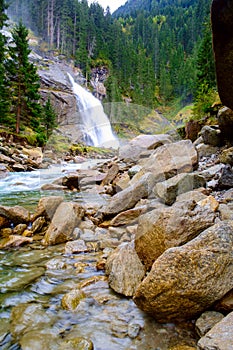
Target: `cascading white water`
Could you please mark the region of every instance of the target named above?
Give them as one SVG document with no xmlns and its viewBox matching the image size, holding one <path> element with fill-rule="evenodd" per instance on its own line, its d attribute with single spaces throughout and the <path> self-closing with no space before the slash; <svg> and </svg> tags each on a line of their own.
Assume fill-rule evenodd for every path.
<svg viewBox="0 0 233 350">
<path fill-rule="evenodd" d="M 73 77 L 68 73 L 68 75 L 72 85 L 73 91 L 76 96 L 78 106 L 79 110 L 82 120 L 84 128 L 84 136 L 86 144 L 98 147 L 114 148 L 118 148 L 119 144 L 118 140 L 113 134 L 110 122 L 107 116 L 104 111 L 103 107 L 100 101 L 74 81 Z"/>
</svg>

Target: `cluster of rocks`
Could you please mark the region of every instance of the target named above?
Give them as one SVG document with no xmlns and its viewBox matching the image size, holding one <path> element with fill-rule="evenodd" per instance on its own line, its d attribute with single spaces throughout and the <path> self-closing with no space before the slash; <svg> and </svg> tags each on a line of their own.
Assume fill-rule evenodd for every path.
<svg viewBox="0 0 233 350">
<path fill-rule="evenodd" d="M 25 243 L 47 245 L 65 243 L 65 254 L 103 250 L 103 255 L 97 265 L 97 269 L 105 269 L 110 287 L 116 292 L 126 296 L 130 296 L 139 307 L 153 316 L 159 322 L 171 322 L 198 318 L 204 311 L 222 312 L 221 321 L 217 317 L 217 324 L 199 332 L 201 338 L 198 343 L 198 348 L 206 350 L 212 348 L 228 350 L 232 348 L 232 323 L 233 257 L 232 253 L 233 235 L 232 147 L 224 146 L 213 146 L 214 139 L 219 132 L 215 126 L 213 136 L 206 137 L 206 128 L 202 129 L 200 138 L 193 143 L 189 140 L 176 141 L 169 135 L 140 135 L 121 148 L 118 157 L 89 170 L 80 170 L 66 175 L 46 187 L 83 193 L 82 203 L 65 202 L 62 196 L 41 198 L 34 215 L 21 207 L 0 207 L 0 248 L 4 249 Z M 64 297 L 63 303 L 67 309 L 78 304 L 81 297 L 79 291 L 75 291 Z M 97 200 L 86 199 L 90 193 L 96 196 Z M 227 334 L 226 329 L 231 329 Z"/>
<path fill-rule="evenodd" d="M 41 167 L 43 158 L 42 149 L 39 147 L 34 147 L 27 145 L 26 141 L 20 140 L 20 142 L 15 141 L 15 136 L 6 134 L 0 137 L 0 176 L 2 173 L 2 177 L 8 171 L 20 172 L 21 171 L 32 171 L 37 169 Z"/>
<path fill-rule="evenodd" d="M 75 150 L 75 145 L 72 145 L 69 150 L 67 150 L 66 154 L 58 152 L 50 145 L 43 149 L 40 147 L 36 147 L 29 145 L 27 141 L 12 134 L 2 133 L 0 136 L 0 178 L 6 176 L 8 172 L 22 172 L 48 168 L 52 164 L 57 164 L 62 161 L 66 163 L 75 163 L 79 164 L 85 162 L 89 158 L 95 158 L 108 159 L 116 153 L 115 150 L 108 149 L 101 153 L 94 149 L 90 151 L 80 144 L 77 153 Z"/>
</svg>

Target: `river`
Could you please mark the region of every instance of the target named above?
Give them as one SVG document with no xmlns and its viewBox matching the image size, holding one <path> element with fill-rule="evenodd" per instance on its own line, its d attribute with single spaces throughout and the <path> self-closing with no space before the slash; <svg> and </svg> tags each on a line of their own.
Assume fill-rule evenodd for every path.
<svg viewBox="0 0 233 350">
<path fill-rule="evenodd" d="M 175 346 L 195 346 L 196 341 L 192 323 L 186 323 L 181 325 L 169 324 L 158 324 L 150 317 L 139 310 L 130 298 L 126 298 L 116 294 L 109 288 L 103 270 L 97 270 L 97 263 L 107 253 L 107 249 L 103 251 L 75 254 L 65 254 L 64 244 L 44 248 L 38 241 L 27 246 L 0 252 L 1 265 L 0 270 L 0 350 L 70 350 L 74 349 L 117 350 L 159 350 L 182 349 Z M 37 204 L 40 197 L 49 194 L 40 190 L 41 185 L 52 181 L 68 171 L 77 169 L 78 165 L 68 165 L 64 164 L 51 167 L 50 169 L 28 173 L 12 173 L 0 181 L 0 199 L 1 205 L 21 205 L 33 211 Z M 84 296 L 74 311 L 67 310 L 63 304 L 64 295 L 75 290 L 82 290 Z M 82 202 L 85 197 L 84 194 L 72 193 L 63 193 L 65 199 Z M 93 166 L 97 161 L 92 161 L 78 166 L 83 169 Z"/>
</svg>

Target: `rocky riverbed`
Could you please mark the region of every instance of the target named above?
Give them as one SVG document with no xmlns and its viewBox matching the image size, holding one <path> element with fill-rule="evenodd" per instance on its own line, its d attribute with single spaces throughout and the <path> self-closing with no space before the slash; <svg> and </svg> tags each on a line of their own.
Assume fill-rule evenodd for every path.
<svg viewBox="0 0 233 350">
<path fill-rule="evenodd" d="M 1 290 L 2 294 L 2 314 L 3 331 L 0 338 L 3 349 L 13 348 L 30 349 L 34 346 L 41 350 L 45 345 L 52 349 L 115 349 L 146 349 L 177 350 L 206 349 L 232 350 L 232 318 L 233 258 L 232 254 L 233 226 L 233 196 L 232 147 L 217 139 L 221 131 L 216 127 L 204 127 L 200 138 L 193 143 L 189 140 L 178 140 L 169 135 L 140 135 L 119 150 L 118 156 L 89 169 L 73 171 L 42 187 L 44 194 L 33 213 L 21 206 L 0 206 L 0 247 L 3 261 Z M 46 191 L 51 191 L 83 194 L 83 201 L 65 200 L 63 195 L 46 196 Z M 95 200 L 86 200 L 85 194 L 95 194 Z"/>
</svg>

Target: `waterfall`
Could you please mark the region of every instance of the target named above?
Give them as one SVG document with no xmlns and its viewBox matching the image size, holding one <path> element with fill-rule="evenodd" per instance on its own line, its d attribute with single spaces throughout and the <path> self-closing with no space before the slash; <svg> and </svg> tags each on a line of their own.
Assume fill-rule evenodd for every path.
<svg viewBox="0 0 233 350">
<path fill-rule="evenodd" d="M 72 85 L 73 91 L 76 96 L 79 112 L 81 116 L 84 130 L 83 130 L 85 142 L 88 145 L 99 147 L 114 148 L 118 148 L 119 144 L 118 140 L 113 134 L 110 122 L 107 116 L 104 111 L 103 107 L 100 101 L 96 98 L 89 92 L 76 83 L 75 82 L 72 76 L 68 72 L 68 75 Z"/>
</svg>

